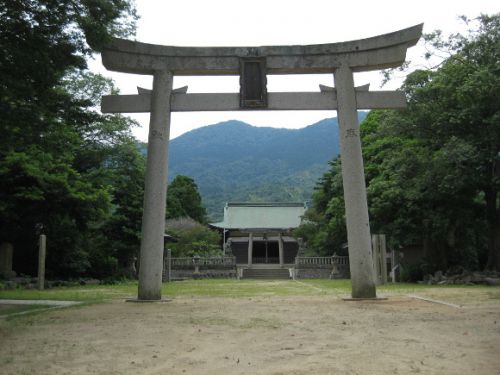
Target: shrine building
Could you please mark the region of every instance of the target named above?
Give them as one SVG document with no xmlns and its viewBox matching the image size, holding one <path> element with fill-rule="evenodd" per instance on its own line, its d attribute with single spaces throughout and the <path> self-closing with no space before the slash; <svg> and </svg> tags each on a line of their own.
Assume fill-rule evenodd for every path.
<svg viewBox="0 0 500 375">
<path fill-rule="evenodd" d="M 227 203 L 224 209 L 224 221 L 209 225 L 222 231 L 224 240 L 224 248 L 226 253 L 232 253 L 236 258 L 237 267 L 247 268 L 258 267 L 265 265 L 283 268 L 293 264 L 297 255 L 299 247 L 297 240 L 292 235 L 292 230 L 300 225 L 302 218 L 307 208 L 305 203 Z"/>
</svg>

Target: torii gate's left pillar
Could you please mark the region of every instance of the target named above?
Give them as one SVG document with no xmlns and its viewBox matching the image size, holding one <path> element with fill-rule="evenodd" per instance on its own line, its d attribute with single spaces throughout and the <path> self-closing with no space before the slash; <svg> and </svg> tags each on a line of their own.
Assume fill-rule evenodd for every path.
<svg viewBox="0 0 500 375">
<path fill-rule="evenodd" d="M 151 108 L 146 169 L 142 227 L 142 238 L 141 242 L 138 296 L 138 300 L 161 300 L 163 258 L 167 187 L 168 149 L 170 133 L 170 98 L 172 90 L 173 74 L 166 70 L 154 71 L 153 82 L 153 89 L 151 95 Z"/>
</svg>

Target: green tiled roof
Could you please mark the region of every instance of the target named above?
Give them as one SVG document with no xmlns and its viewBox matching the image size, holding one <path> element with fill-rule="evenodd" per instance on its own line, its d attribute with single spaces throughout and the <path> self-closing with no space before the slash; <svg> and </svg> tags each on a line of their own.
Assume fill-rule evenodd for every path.
<svg viewBox="0 0 500 375">
<path fill-rule="evenodd" d="M 303 203 L 227 203 L 224 209 L 224 221 L 210 224 L 216 227 L 227 229 L 285 229 L 294 228 L 300 225 L 301 219 L 305 212 L 307 206 Z"/>
</svg>

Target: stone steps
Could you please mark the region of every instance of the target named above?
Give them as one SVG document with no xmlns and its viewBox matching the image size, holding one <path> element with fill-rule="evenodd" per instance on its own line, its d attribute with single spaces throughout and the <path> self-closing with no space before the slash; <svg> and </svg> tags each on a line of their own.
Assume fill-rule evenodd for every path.
<svg viewBox="0 0 500 375">
<path fill-rule="evenodd" d="M 254 269 L 244 269 L 242 278 L 245 279 L 290 279 L 289 269 Z"/>
</svg>

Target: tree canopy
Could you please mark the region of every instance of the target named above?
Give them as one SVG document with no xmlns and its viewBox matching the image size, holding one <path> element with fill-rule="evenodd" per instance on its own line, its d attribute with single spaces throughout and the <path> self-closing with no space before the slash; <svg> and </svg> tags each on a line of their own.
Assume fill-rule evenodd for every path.
<svg viewBox="0 0 500 375">
<path fill-rule="evenodd" d="M 0 125 L 0 241 L 12 242 L 15 247 L 15 266 L 18 272 L 33 273 L 36 260 L 36 228 L 43 224 L 43 231 L 49 235 L 47 269 L 49 275 L 76 276 L 85 272 L 107 272 L 118 267 L 118 257 L 103 250 L 111 245 L 105 237 L 96 235 L 99 228 L 115 226 L 126 205 L 131 209 L 137 208 L 137 202 L 129 203 L 141 196 L 142 182 L 139 186 L 143 158 L 137 151 L 130 129 L 134 122 L 122 116 L 102 115 L 96 110 L 100 96 L 114 90 L 112 83 L 104 78 L 86 71 L 86 59 L 112 36 L 129 35 L 135 29 L 135 12 L 132 1 L 124 0 L 40 0 L 34 1 L 0 1 Z M 124 225 L 132 234 L 137 243 L 137 218 L 132 215 Z M 127 169 L 131 160 L 138 169 Z M 124 197 L 122 189 L 129 189 L 131 194 Z"/>
<path fill-rule="evenodd" d="M 187 217 L 181 217 L 173 219 L 168 219 L 166 223 L 166 228 L 167 232 L 175 237 L 177 241 L 167 245 L 172 251 L 172 257 L 191 257 L 195 256 L 204 257 L 222 256 L 223 252 L 221 248 L 221 235 L 215 230 L 210 229 L 191 218 Z"/>
<path fill-rule="evenodd" d="M 172 219 L 184 217 L 189 217 L 200 223 L 206 223 L 206 211 L 202 204 L 202 200 L 198 190 L 198 187 L 193 179 L 189 177 L 181 175 L 177 175 L 168 187 L 167 202 L 167 218 Z"/>
<path fill-rule="evenodd" d="M 479 27 L 466 35 L 454 35 L 445 41 L 438 32 L 427 36 L 427 40 L 436 48 L 445 49 L 451 54 L 436 69 L 418 70 L 409 74 L 402 88 L 408 98 L 408 109 L 403 111 L 372 111 L 362 125 L 362 140 L 372 233 L 387 233 L 393 246 L 399 245 L 420 244 L 425 248 L 428 269 L 444 269 L 456 265 L 472 268 L 500 268 L 499 176 L 500 142 L 500 15 L 478 17 Z M 341 246 L 346 240 L 343 198 L 339 159 L 331 162 L 331 168 L 318 183 L 313 199 L 313 207 L 307 214 L 309 221 L 296 232 L 305 237 L 315 252 L 330 253 L 343 250 Z"/>
</svg>

